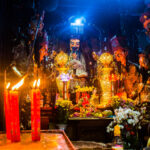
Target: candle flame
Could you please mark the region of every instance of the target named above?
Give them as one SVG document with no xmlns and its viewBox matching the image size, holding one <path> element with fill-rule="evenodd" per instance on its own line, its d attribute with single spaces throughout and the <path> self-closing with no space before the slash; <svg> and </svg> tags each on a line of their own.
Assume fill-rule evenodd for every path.
<svg viewBox="0 0 150 150">
<path fill-rule="evenodd" d="M 40 79 L 38 79 L 37 83 L 37 87 L 41 86 L 40 85 Z"/>
<path fill-rule="evenodd" d="M 13 66 L 12 68 L 17 75 L 21 77 L 22 75 L 16 67 L 17 66 Z"/>
<path fill-rule="evenodd" d="M 20 89 L 18 88 L 22 86 L 24 82 L 24 77 L 22 80 L 12 87 L 12 90 L 14 90 L 17 89 L 15 90 Z"/>
<path fill-rule="evenodd" d="M 34 89 L 35 88 L 37 81 L 36 79 L 33 84 Z"/>
<path fill-rule="evenodd" d="M 6 89 L 8 89 L 10 86 L 10 82 L 6 85 Z"/>
<path fill-rule="evenodd" d="M 36 80 L 35 80 L 33 84 L 33 88 L 41 86 L 40 85 L 40 79 Z"/>
</svg>

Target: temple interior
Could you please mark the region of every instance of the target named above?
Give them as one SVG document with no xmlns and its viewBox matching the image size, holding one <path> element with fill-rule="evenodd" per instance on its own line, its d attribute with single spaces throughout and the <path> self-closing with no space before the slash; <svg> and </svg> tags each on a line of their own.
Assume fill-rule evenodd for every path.
<svg viewBox="0 0 150 150">
<path fill-rule="evenodd" d="M 45 149 L 58 150 L 124 150 L 122 149 L 145 150 L 150 149 L 150 0 L 74 0 L 10 0 L 1 0 L 0 5 L 0 111 L 0 150 L 11 150 L 15 149 L 22 150 L 27 149 L 47 150 Z"/>
</svg>

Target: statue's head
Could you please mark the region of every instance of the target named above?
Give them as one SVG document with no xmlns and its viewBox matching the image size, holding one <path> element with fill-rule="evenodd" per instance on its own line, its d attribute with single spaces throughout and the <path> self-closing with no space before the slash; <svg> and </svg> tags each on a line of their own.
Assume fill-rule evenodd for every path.
<svg viewBox="0 0 150 150">
<path fill-rule="evenodd" d="M 97 61 L 98 57 L 95 51 L 93 51 L 92 54 L 93 59 L 96 61 Z"/>
<path fill-rule="evenodd" d="M 78 51 L 80 46 L 80 40 L 78 39 L 71 39 L 70 42 L 70 50 L 73 51 Z"/>
<path fill-rule="evenodd" d="M 141 15 L 140 20 L 140 21 L 143 25 L 144 29 L 145 29 L 147 34 L 149 35 L 150 33 L 150 10 L 149 10 L 145 12 Z"/>
<path fill-rule="evenodd" d="M 143 68 L 147 69 L 148 67 L 148 60 L 145 54 L 139 54 L 139 62 L 140 68 Z"/>
<path fill-rule="evenodd" d="M 126 58 L 128 54 L 128 53 L 129 52 L 125 51 L 126 50 L 121 47 L 120 47 L 114 51 L 114 56 L 117 62 L 121 62 L 121 64 L 125 66 L 126 64 Z"/>
<path fill-rule="evenodd" d="M 135 74 L 137 71 L 136 66 L 134 65 L 130 65 L 129 68 L 129 73 Z"/>
</svg>

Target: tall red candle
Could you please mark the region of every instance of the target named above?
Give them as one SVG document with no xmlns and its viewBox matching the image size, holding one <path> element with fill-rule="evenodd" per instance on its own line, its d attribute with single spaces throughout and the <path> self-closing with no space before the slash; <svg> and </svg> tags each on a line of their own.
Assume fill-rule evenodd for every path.
<svg viewBox="0 0 150 150">
<path fill-rule="evenodd" d="M 80 97 L 80 92 L 77 91 L 76 94 L 76 103 L 78 104 Z"/>
<path fill-rule="evenodd" d="M 6 129 L 6 133 L 7 139 L 9 139 L 10 141 L 11 137 L 11 127 L 10 112 L 10 95 L 8 90 L 6 88 L 4 91 L 4 100 L 5 114 Z"/>
<path fill-rule="evenodd" d="M 19 142 L 20 140 L 20 128 L 19 113 L 19 105 L 18 98 L 19 100 L 18 95 L 18 91 L 15 91 L 11 90 L 10 93 L 10 110 L 11 126 L 11 141 L 14 142 Z"/>
<path fill-rule="evenodd" d="M 40 139 L 40 90 L 38 89 L 32 89 L 32 93 L 31 108 L 31 125 L 32 131 L 31 129 L 32 135 L 32 141 L 39 141 Z"/>
</svg>

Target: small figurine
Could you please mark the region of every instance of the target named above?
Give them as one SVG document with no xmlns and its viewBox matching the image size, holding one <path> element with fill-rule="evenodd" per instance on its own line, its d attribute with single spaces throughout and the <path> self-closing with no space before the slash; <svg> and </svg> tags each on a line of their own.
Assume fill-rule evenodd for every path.
<svg viewBox="0 0 150 150">
<path fill-rule="evenodd" d="M 97 91 L 96 87 L 93 91 L 93 92 L 90 99 L 90 104 L 94 106 L 98 105 L 100 103 L 99 100 L 99 96 L 97 95 Z"/>
</svg>

